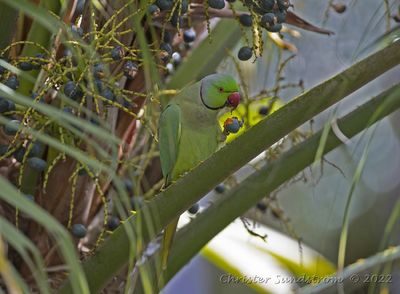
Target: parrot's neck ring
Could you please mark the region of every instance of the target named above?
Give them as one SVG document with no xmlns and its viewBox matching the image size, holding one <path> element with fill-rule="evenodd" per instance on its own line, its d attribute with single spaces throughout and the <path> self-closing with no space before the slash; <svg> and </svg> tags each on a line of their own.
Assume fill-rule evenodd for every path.
<svg viewBox="0 0 400 294">
<path fill-rule="evenodd" d="M 218 110 L 223 108 L 227 105 L 225 104 L 219 107 L 212 107 L 206 104 L 203 98 L 203 82 L 201 82 L 200 89 L 200 97 L 202 102 L 205 107 L 211 110 Z"/>
</svg>

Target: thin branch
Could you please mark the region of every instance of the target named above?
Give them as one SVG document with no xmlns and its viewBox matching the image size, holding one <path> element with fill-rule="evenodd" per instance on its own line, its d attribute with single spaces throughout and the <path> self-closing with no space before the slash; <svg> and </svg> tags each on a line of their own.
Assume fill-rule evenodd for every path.
<svg viewBox="0 0 400 294">
<path fill-rule="evenodd" d="M 322 34 L 329 35 L 334 34 L 333 32 L 323 28 L 318 27 L 310 23 L 302 18 L 291 11 L 288 11 L 285 23 L 301 28 L 305 30 L 316 32 Z M 248 14 L 248 12 L 237 11 L 236 16 L 232 10 L 227 6 L 223 9 L 217 9 L 209 8 L 208 11 L 209 18 L 218 18 L 235 19 L 235 17 L 244 14 Z M 205 8 L 203 4 L 195 4 L 191 3 L 188 15 L 191 21 L 198 21 L 196 22 L 204 21 L 208 18 L 205 13 Z M 162 26 L 166 23 L 165 19 L 168 15 L 168 13 L 160 13 L 154 20 L 157 25 Z M 184 27 L 188 27 L 188 23 L 184 23 Z M 173 30 L 173 27 L 169 25 L 168 28 Z"/>
</svg>

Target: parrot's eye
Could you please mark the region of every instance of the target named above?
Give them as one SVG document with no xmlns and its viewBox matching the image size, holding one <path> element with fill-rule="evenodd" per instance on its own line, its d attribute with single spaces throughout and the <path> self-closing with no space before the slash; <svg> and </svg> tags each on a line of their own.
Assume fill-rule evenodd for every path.
<svg viewBox="0 0 400 294">
<path fill-rule="evenodd" d="M 221 86 L 219 89 L 219 93 L 220 91 L 221 93 L 225 91 L 224 90 Z"/>
</svg>

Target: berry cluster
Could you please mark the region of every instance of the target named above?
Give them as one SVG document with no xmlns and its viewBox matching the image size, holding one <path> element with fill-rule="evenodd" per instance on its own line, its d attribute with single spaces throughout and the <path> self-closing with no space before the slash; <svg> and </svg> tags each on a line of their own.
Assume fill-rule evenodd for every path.
<svg viewBox="0 0 400 294">
<path fill-rule="evenodd" d="M 167 73 L 171 73 L 179 66 L 182 61 L 182 57 L 179 50 L 184 49 L 189 49 L 194 41 L 196 40 L 196 33 L 194 29 L 187 26 L 188 23 L 187 14 L 189 7 L 189 1 L 185 0 L 180 1 L 164 0 L 157 0 L 148 7 L 148 13 L 153 17 L 158 17 L 161 13 L 165 14 L 169 26 L 163 25 L 165 26 L 162 32 L 161 42 L 159 48 L 159 57 L 166 65 Z M 187 28 L 179 35 L 182 37 L 183 43 L 175 52 L 174 50 L 173 43 L 175 35 L 175 31 L 184 27 Z M 172 25 L 174 29 L 170 29 Z"/>
<path fill-rule="evenodd" d="M 128 98 L 120 90 L 118 98 L 115 92 L 115 87 L 105 75 L 109 71 L 107 63 L 111 62 L 120 61 L 124 58 L 124 52 L 123 48 L 119 46 L 115 46 L 105 55 L 104 62 L 99 62 L 87 67 L 89 72 L 82 73 L 79 68 L 75 66 L 74 55 L 70 49 L 65 49 L 62 57 L 56 61 L 48 57 L 49 53 L 39 53 L 32 57 L 19 57 L 12 60 L 6 59 L 2 59 L 24 71 L 38 70 L 43 69 L 48 76 L 47 82 L 38 88 L 36 92 L 31 93 L 31 97 L 33 101 L 41 103 L 46 103 L 45 99 L 50 93 L 56 89 L 70 99 L 83 104 L 82 100 L 89 95 L 96 98 L 99 97 L 102 101 L 111 103 L 129 111 L 130 104 Z M 17 161 L 21 162 L 25 155 L 26 145 L 28 147 L 30 138 L 21 132 L 21 125 L 37 128 L 41 128 L 45 123 L 51 130 L 52 126 L 46 122 L 47 118 L 41 113 L 37 112 L 33 109 L 18 105 L 6 97 L 0 97 L 0 114 L 10 120 L 3 127 L 3 133 L 8 136 L 17 136 L 12 145 L 3 148 L 2 157 L 6 157 L 13 156 Z M 13 90 L 18 90 L 20 83 L 18 76 L 13 73 L 6 71 L 8 70 L 0 65 L 0 81 L 6 86 Z M 31 152 L 26 162 L 33 170 L 40 172 L 44 171 L 47 165 L 45 161 L 37 157 L 39 154 L 32 156 L 31 154 L 38 152 Z M 129 58 L 123 64 L 123 74 L 128 79 L 134 79 L 139 66 Z M 83 116 L 76 107 L 70 106 L 63 106 L 69 102 L 62 100 L 59 102 L 66 113 L 74 115 Z M 72 26 L 72 32 L 81 36 L 83 33 L 80 28 Z M 2 57 L 13 46 L 11 45 L 1 53 Z M 92 119 L 87 119 L 93 123 L 99 124 Z M 58 95 L 54 95 L 53 98 L 61 97 Z M 92 83 L 95 87 L 90 87 Z M 47 101 L 48 104 L 53 101 Z"/>
<path fill-rule="evenodd" d="M 129 113 L 131 106 L 130 100 L 124 92 L 115 85 L 122 75 L 126 77 L 127 80 L 134 80 L 140 66 L 134 59 L 138 59 L 137 55 L 130 56 L 131 52 L 127 52 L 122 46 L 117 45 L 107 50 L 108 52 L 104 55 L 103 59 L 98 62 L 93 63 L 89 60 L 88 72 L 86 72 L 84 77 L 79 82 L 79 75 L 75 76 L 75 68 L 66 76 L 70 79 L 63 85 L 63 92 L 65 96 L 77 102 L 82 102 L 82 98 L 88 97 L 98 99 L 109 105 L 115 106 Z M 118 64 L 120 64 L 121 69 L 120 73 L 110 78 L 110 67 L 114 67 Z M 65 50 L 64 54 L 64 58 L 68 65 L 68 61 L 74 62 L 74 57 L 70 50 Z"/>
<path fill-rule="evenodd" d="M 13 158 L 20 163 L 26 162 L 33 172 L 35 171 L 39 173 L 43 172 L 47 166 L 47 162 L 40 158 L 43 147 L 39 142 L 33 142 L 29 136 L 20 136 L 20 140 L 15 141 L 13 145 L 0 145 L 0 157 L 4 158 L 5 157 Z M 18 113 L 17 106 L 13 101 L 4 97 L 0 97 L 0 114 L 4 117 L 9 119 L 8 122 L 3 125 L 3 133 L 7 136 L 15 136 L 21 131 L 22 121 L 17 116 Z M 24 58 L 15 62 L 16 66 L 25 71 L 35 70 L 39 69 L 46 64 L 44 54 L 38 54 L 33 58 Z M 17 90 L 20 84 L 17 75 L 9 74 L 4 67 L 0 67 L 1 82 L 12 90 Z"/>
<path fill-rule="evenodd" d="M 288 8 L 292 6 L 289 0 L 264 0 L 258 1 L 250 0 L 246 0 L 245 3 L 249 9 L 249 10 L 253 11 L 261 16 L 260 25 L 268 31 L 273 32 L 279 32 L 282 27 L 282 23 L 285 22 Z"/>
<path fill-rule="evenodd" d="M 280 32 L 282 28 L 282 23 L 285 22 L 288 9 L 292 6 L 289 0 L 242 0 L 243 3 L 250 13 L 239 13 L 237 17 L 241 25 L 245 27 L 252 27 L 256 26 L 264 29 L 270 32 Z M 171 26 L 178 30 L 183 27 L 191 24 L 190 17 L 187 13 L 189 9 L 189 0 L 178 1 L 168 0 L 156 0 L 153 4 L 149 6 L 148 11 L 151 16 L 157 17 L 161 14 L 165 17 Z M 206 0 L 204 4 L 206 11 L 205 13 L 208 21 L 209 17 L 208 9 L 221 10 L 227 7 L 225 0 Z M 170 36 L 161 43 L 160 49 L 162 52 L 162 59 L 167 60 L 172 56 L 173 52 L 170 43 L 172 38 Z M 245 46 L 238 51 L 238 59 L 243 61 L 248 60 L 253 56 L 253 47 Z M 183 40 L 189 44 L 195 40 L 196 36 L 195 32 L 191 27 L 183 32 Z M 172 72 L 174 63 L 167 65 L 167 69 Z M 237 0 L 227 0 L 231 4 Z M 232 5 L 231 10 L 237 15 Z"/>
<path fill-rule="evenodd" d="M 280 32 L 282 28 L 282 23 L 285 22 L 288 9 L 292 6 L 289 0 L 245 0 L 244 2 L 248 9 L 254 14 L 258 15 L 259 17 L 255 19 L 260 26 L 269 32 Z M 243 61 L 248 60 L 252 57 L 253 51 L 251 47 L 245 46 L 239 50 L 238 54 L 238 58 Z M 239 20 L 242 25 L 246 27 L 252 27 L 254 20 L 251 14 L 243 14 L 239 16 Z"/>
<path fill-rule="evenodd" d="M 61 110 L 69 115 L 84 119 L 93 124 L 99 125 L 101 120 L 107 115 L 106 107 L 115 106 L 137 119 L 132 110 L 134 104 L 131 98 L 144 96 L 145 94 L 122 88 L 118 85 L 126 80 L 131 81 L 135 79 L 142 62 L 140 50 L 124 45 L 119 42 L 99 41 L 96 54 L 87 48 L 87 37 L 79 26 L 73 25 L 65 28 L 70 34 L 67 39 L 57 50 L 51 51 L 38 44 L 29 43 L 38 53 L 33 53 L 29 56 L 14 56 L 15 47 L 20 46 L 22 42 L 15 42 L 0 51 L 1 64 L 7 63 L 21 70 L 16 72 L 12 71 L 8 66 L 0 66 L 0 82 L 9 88 L 31 98 L 33 103 L 44 103 Z M 55 157 L 49 154 L 52 150 L 45 145 L 38 142 L 31 132 L 44 133 L 58 139 L 62 144 L 76 147 L 82 145 L 82 141 L 90 141 L 75 134 L 83 134 L 83 127 L 80 123 L 65 119 L 61 117 L 63 123 L 50 117 L 38 107 L 16 103 L 12 96 L 4 94 L 0 96 L 0 117 L 8 119 L 0 122 L 0 159 L 10 166 L 11 174 L 10 181 L 22 191 L 26 190 L 24 183 L 25 175 L 31 175 L 36 174 L 38 185 L 28 191 L 34 195 L 38 195 L 45 190 L 50 173 L 59 161 L 66 158 L 66 154 L 61 152 Z M 72 224 L 73 206 L 69 207 L 71 211 L 68 227 L 73 235 L 78 238 L 85 238 L 87 231 L 85 224 Z M 98 175 L 88 167 L 78 163 L 76 173 L 71 174 L 71 179 L 87 175 L 93 179 Z M 27 95 L 27 75 L 19 71 L 31 72 L 28 74 L 39 78 L 32 91 Z M 105 229 L 114 230 L 118 224 L 117 218 L 113 216 L 107 222 Z M 137 199 L 130 209 L 136 209 L 142 203 Z M 16 209 L 16 220 L 18 224 L 19 216 L 25 218 L 25 214 L 19 214 Z M 72 179 L 72 190 L 75 190 L 77 181 Z M 106 198 L 101 195 L 103 204 Z"/>
</svg>

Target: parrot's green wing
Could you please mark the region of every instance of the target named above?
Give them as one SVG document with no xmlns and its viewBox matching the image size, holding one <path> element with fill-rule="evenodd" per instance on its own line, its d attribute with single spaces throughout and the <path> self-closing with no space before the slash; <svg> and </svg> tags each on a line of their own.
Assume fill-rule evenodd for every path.
<svg viewBox="0 0 400 294">
<path fill-rule="evenodd" d="M 171 180 L 171 173 L 174 167 L 178 154 L 178 148 L 180 140 L 181 134 L 181 111 L 180 106 L 174 103 L 170 103 L 164 110 L 161 114 L 159 122 L 159 145 L 162 171 L 168 185 Z"/>
<path fill-rule="evenodd" d="M 180 143 L 181 131 L 181 108 L 175 103 L 170 103 L 161 114 L 159 122 L 159 145 L 162 171 L 167 185 L 171 182 L 171 174 L 176 162 L 178 154 L 178 148 Z M 161 255 L 162 257 L 162 267 L 165 269 L 170 249 L 177 225 L 178 221 L 178 218 L 166 227 L 164 234 L 163 246 Z"/>
</svg>

